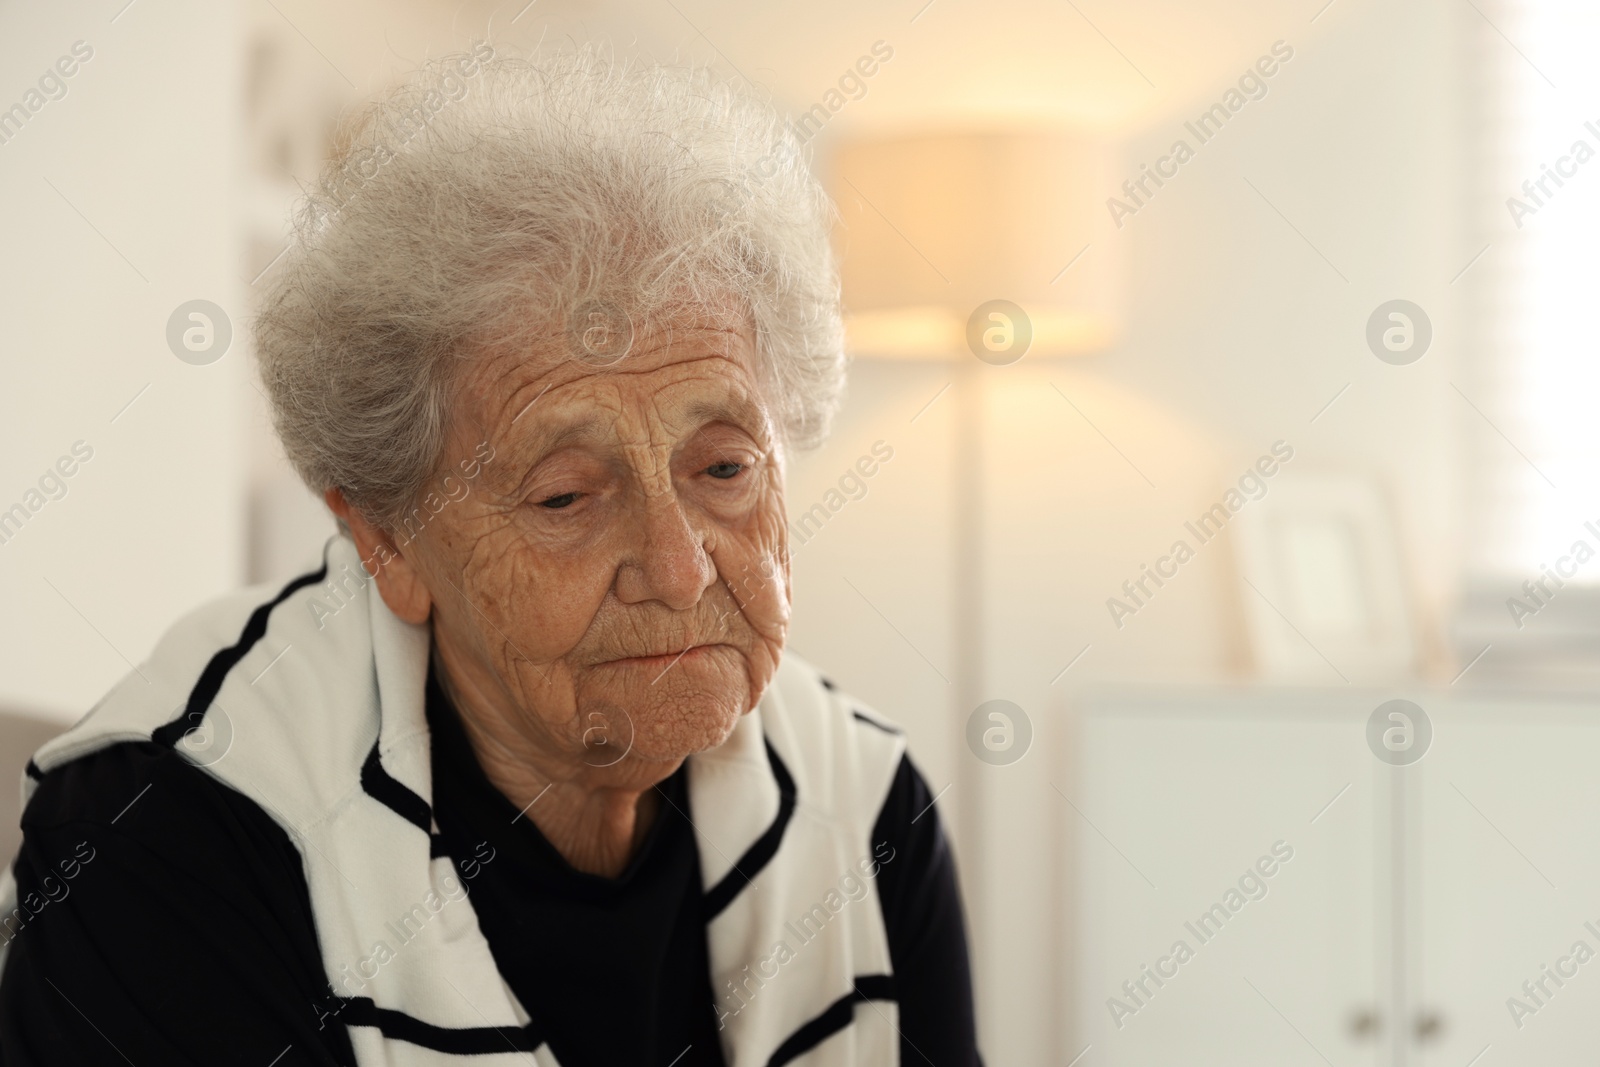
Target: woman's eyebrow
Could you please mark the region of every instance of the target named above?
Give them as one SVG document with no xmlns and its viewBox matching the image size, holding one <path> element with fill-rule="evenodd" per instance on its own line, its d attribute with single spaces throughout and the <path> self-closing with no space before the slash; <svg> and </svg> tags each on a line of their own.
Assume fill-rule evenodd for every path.
<svg viewBox="0 0 1600 1067">
<path fill-rule="evenodd" d="M 525 430 L 518 445 L 518 450 L 535 462 L 556 451 L 572 445 L 591 443 L 604 435 L 602 419 L 591 414 L 548 422 L 532 421 Z"/>
<path fill-rule="evenodd" d="M 537 466 L 550 455 L 570 446 L 596 443 L 605 439 L 613 421 L 598 413 L 541 419 L 530 411 L 512 447 L 526 465 L 518 491 Z M 737 395 L 691 401 L 682 410 L 685 417 L 699 427 L 720 422 L 742 429 L 759 439 L 766 420 L 762 408 L 749 397 Z"/>
<path fill-rule="evenodd" d="M 527 427 L 513 446 L 513 452 L 522 459 L 523 467 L 515 493 L 522 494 L 535 471 L 544 460 L 561 450 L 572 446 L 588 444 L 601 440 L 605 434 L 603 421 L 589 414 L 572 420 L 563 420 L 549 424 L 535 423 Z"/>
<path fill-rule="evenodd" d="M 700 400 L 689 404 L 685 410 L 686 416 L 700 425 L 716 422 L 725 422 L 755 434 L 765 425 L 766 420 L 760 407 L 749 398 L 742 396 L 733 396 L 712 400 Z"/>
</svg>

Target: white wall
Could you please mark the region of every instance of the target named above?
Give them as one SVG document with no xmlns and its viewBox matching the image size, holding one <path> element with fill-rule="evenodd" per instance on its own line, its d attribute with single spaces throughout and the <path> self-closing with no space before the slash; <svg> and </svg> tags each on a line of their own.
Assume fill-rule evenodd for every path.
<svg viewBox="0 0 1600 1067">
<path fill-rule="evenodd" d="M 797 561 L 794 644 L 883 711 L 909 724 L 912 745 L 934 787 L 969 776 L 940 806 L 980 805 L 981 833 L 959 845 L 976 935 L 983 1048 L 992 1063 L 1064 1063 L 1080 1050 L 1065 1013 L 1064 923 L 1072 903 L 1060 845 L 1089 829 L 1052 786 L 1078 801 L 1067 769 L 1073 697 L 1088 685 L 1123 682 L 1207 683 L 1248 677 L 1241 618 L 1242 586 L 1225 539 L 1211 544 L 1119 631 L 1104 602 L 1183 533 L 1182 527 L 1280 437 L 1297 449 L 1290 468 L 1350 471 L 1375 477 L 1395 508 L 1424 627 L 1436 627 L 1450 597 L 1461 551 L 1456 508 L 1462 402 L 1451 387 L 1465 322 L 1450 280 L 1476 251 L 1461 234 L 1458 42 L 1470 12 L 1438 0 L 1403 7 L 1345 0 L 1308 25 L 1315 8 L 1260 26 L 1260 54 L 1281 37 L 1296 48 L 1262 100 L 1251 102 L 1140 212 L 1104 239 L 1126 242 L 1133 270 L 1126 338 L 1112 351 L 1073 363 L 984 368 L 988 415 L 983 456 L 982 531 L 984 697 L 1014 700 L 1031 715 L 1035 749 L 1012 767 L 982 766 L 966 752 L 961 732 L 968 711 L 840 577 L 850 575 L 936 664 L 951 661 L 949 394 L 911 427 L 905 421 L 951 375 L 934 366 L 857 365 L 840 437 L 820 455 L 796 461 L 790 500 L 809 501 L 875 435 L 896 441 L 896 457 L 865 500 L 851 504 Z M 1399 296 L 1419 302 L 1435 323 L 1433 350 L 1409 368 L 1381 364 L 1363 344 L 1364 322 L 1377 304 Z M 1125 173 L 1165 152 L 1187 119 L 1222 94 L 1224 81 L 1127 142 Z M 1247 178 L 1334 264 L 1344 280 L 1253 190 Z M 1113 838 L 1123 812 L 1084 811 Z M 1060 682 L 1050 681 L 1088 643 L 1092 647 Z M 1311 419 L 1348 382 L 1349 390 L 1312 425 Z"/>
<path fill-rule="evenodd" d="M 68 479 L 66 496 L 44 503 L 0 551 L 0 703 L 74 720 L 151 648 L 160 631 L 197 602 L 236 586 L 243 575 L 243 364 L 240 345 L 207 367 L 183 363 L 167 348 L 167 318 L 179 304 L 199 297 L 217 303 L 238 322 L 242 287 L 234 195 L 239 54 L 233 4 L 99 5 L 13 4 L 0 10 L 0 108 L 20 101 L 43 73 L 81 39 L 94 53 L 66 82 L 67 95 L 44 104 L 0 150 L 0 203 L 5 204 L 4 251 L 0 266 L 0 509 L 25 500 L 43 473 L 81 439 L 94 456 Z"/>
</svg>

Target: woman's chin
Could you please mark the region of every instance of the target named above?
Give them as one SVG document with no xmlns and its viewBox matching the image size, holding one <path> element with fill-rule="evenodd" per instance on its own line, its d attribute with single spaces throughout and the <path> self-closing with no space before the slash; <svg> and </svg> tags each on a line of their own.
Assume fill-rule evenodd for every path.
<svg viewBox="0 0 1600 1067">
<path fill-rule="evenodd" d="M 743 713 L 739 702 L 721 699 L 697 708 L 689 715 L 674 714 L 657 721 L 643 716 L 635 735 L 631 757 L 648 763 L 675 763 L 692 755 L 713 749 L 724 743 L 735 729 Z"/>
<path fill-rule="evenodd" d="M 592 753 L 584 761 L 599 767 L 624 757 L 648 763 L 675 763 L 689 756 L 718 747 L 727 740 L 752 702 L 748 675 L 740 656 L 728 654 L 697 657 L 653 678 L 616 678 L 579 698 L 580 722 L 586 732 L 584 742 Z"/>
</svg>

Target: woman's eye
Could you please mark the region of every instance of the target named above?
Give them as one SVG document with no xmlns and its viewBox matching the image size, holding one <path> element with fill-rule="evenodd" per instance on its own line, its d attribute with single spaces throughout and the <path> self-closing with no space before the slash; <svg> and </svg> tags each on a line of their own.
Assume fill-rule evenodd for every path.
<svg viewBox="0 0 1600 1067">
<path fill-rule="evenodd" d="M 715 478 L 722 479 L 730 479 L 734 477 L 744 469 L 742 464 L 730 462 L 723 462 L 708 467 L 706 473 Z"/>
<path fill-rule="evenodd" d="M 577 500 L 579 494 L 575 493 L 566 493 L 546 499 L 540 502 L 540 506 L 551 509 L 561 509 L 569 506 Z"/>
</svg>

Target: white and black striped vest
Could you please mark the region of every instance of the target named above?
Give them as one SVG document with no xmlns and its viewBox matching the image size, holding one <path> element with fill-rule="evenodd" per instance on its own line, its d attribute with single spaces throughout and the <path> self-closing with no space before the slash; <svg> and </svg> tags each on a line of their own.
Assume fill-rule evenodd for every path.
<svg viewBox="0 0 1600 1067">
<path fill-rule="evenodd" d="M 327 977 L 334 992 L 322 1010 L 329 1025 L 346 1024 L 361 1067 L 407 1067 L 453 1063 L 557 1065 L 551 1050 L 532 1036 L 528 1014 L 500 975 L 451 857 L 441 853 L 432 814 L 430 740 L 424 710 L 430 631 L 396 619 L 362 571 L 354 543 L 338 536 L 328 543 L 322 566 L 278 591 L 257 589 L 220 599 L 190 614 L 165 634 L 149 659 L 117 684 L 78 724 L 39 750 L 22 784 L 25 802 L 42 773 L 116 742 L 150 740 L 172 744 L 207 772 L 260 805 L 287 833 L 301 854 Z M 688 760 L 688 786 L 706 901 L 708 948 L 725 1058 L 731 1067 L 887 1065 L 900 1061 L 889 948 L 875 881 L 859 876 L 871 857 L 870 836 L 905 747 L 901 735 L 824 684 L 816 670 L 787 653 L 766 693 L 721 747 Z M 8 863 L 0 884 L 0 915 L 17 908 L 15 881 Z M 409 917 L 407 941 L 396 945 L 393 923 Z M 841 882 L 866 893 L 841 894 Z"/>
</svg>

